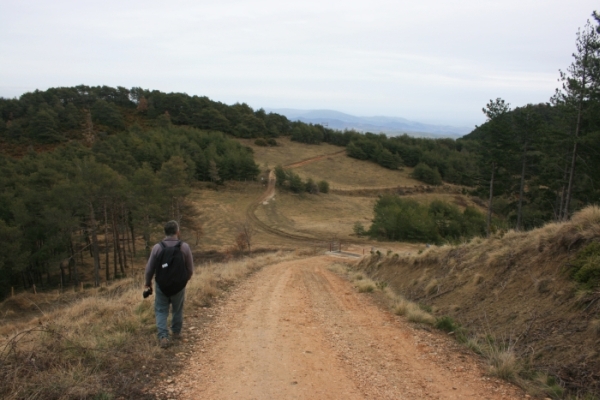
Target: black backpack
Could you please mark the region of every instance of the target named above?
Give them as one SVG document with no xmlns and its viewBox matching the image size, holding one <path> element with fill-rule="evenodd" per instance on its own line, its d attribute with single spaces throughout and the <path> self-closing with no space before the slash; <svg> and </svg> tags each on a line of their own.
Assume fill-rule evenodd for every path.
<svg viewBox="0 0 600 400">
<path fill-rule="evenodd" d="M 176 245 L 171 247 L 167 246 L 161 241 L 160 245 L 162 249 L 157 256 L 155 265 L 156 281 L 161 291 L 167 296 L 173 296 L 183 289 L 187 284 L 189 274 L 185 264 L 185 259 L 181 249 L 182 242 L 178 241 Z"/>
</svg>

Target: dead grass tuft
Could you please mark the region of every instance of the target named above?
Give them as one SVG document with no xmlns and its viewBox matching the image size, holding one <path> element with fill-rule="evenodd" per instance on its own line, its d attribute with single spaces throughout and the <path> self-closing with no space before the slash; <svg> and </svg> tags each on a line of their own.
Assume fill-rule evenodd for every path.
<svg viewBox="0 0 600 400">
<path fill-rule="evenodd" d="M 539 293 L 546 293 L 550 291 L 550 285 L 552 281 L 551 279 L 547 278 L 542 278 L 540 279 L 536 279 L 534 283 L 534 286 Z"/>
<path fill-rule="evenodd" d="M 440 287 L 439 283 L 437 279 L 432 279 L 427 285 L 425 288 L 425 293 L 428 295 L 433 295 L 439 292 L 439 287 Z"/>
<path fill-rule="evenodd" d="M 345 264 L 334 263 L 334 264 L 329 265 L 327 268 L 331 271 L 339 275 L 346 275 L 348 271 L 348 266 Z"/>
<path fill-rule="evenodd" d="M 581 210 L 572 216 L 571 224 L 572 223 L 585 229 L 586 228 L 600 224 L 600 207 L 596 205 L 591 205 Z"/>
<path fill-rule="evenodd" d="M 479 285 L 485 281 L 485 277 L 482 275 L 478 273 L 475 273 L 473 277 L 473 282 L 475 285 Z"/>
<path fill-rule="evenodd" d="M 478 340 L 474 337 L 470 337 L 469 339 L 468 337 L 465 343 L 466 347 L 470 349 L 477 354 L 482 354 L 482 349 Z"/>
<path fill-rule="evenodd" d="M 432 325 L 435 323 L 435 319 L 432 315 L 425 311 L 417 304 L 403 298 L 398 298 L 395 303 L 392 307 L 393 312 L 397 315 L 406 317 L 408 321 L 418 323 L 423 323 L 428 325 Z"/>
<path fill-rule="evenodd" d="M 421 309 L 417 304 L 411 303 L 411 305 L 407 308 L 406 313 L 406 317 L 408 321 L 412 322 L 421 323 L 429 325 L 433 325 L 435 323 L 435 319 L 432 315 L 425 311 Z"/>
<path fill-rule="evenodd" d="M 369 279 L 363 279 L 356 282 L 355 281 L 355 286 L 357 289 L 359 293 L 370 293 L 375 291 L 376 286 L 375 282 Z"/>
<path fill-rule="evenodd" d="M 496 376 L 507 381 L 516 382 L 522 367 L 513 349 L 507 349 L 503 350 L 494 349 L 490 353 L 486 354 L 491 364 L 489 373 L 493 376 Z"/>
<path fill-rule="evenodd" d="M 595 334 L 599 336 L 600 336 L 600 319 L 595 319 L 591 321 L 590 320 L 589 326 L 590 330 Z"/>
</svg>

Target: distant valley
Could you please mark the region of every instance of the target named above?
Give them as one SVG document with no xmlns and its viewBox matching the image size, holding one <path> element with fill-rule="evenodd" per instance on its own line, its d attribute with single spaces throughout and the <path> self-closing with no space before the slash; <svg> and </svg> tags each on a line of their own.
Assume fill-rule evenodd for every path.
<svg viewBox="0 0 600 400">
<path fill-rule="evenodd" d="M 333 110 L 311 110 L 285 109 L 267 109 L 266 112 L 273 112 L 285 116 L 291 120 L 301 121 L 307 123 L 324 125 L 332 129 L 343 130 L 355 130 L 361 132 L 384 133 L 390 136 L 397 136 L 406 133 L 412 136 L 437 138 L 442 137 L 457 138 L 469 133 L 475 128 L 462 126 L 463 127 L 428 124 L 397 117 L 378 116 L 366 117 L 359 117 Z"/>
</svg>

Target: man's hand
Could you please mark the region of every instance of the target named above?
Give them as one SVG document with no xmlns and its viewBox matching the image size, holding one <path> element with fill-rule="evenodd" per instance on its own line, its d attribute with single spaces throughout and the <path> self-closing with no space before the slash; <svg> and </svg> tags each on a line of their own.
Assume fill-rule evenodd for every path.
<svg viewBox="0 0 600 400">
<path fill-rule="evenodd" d="M 143 298 L 147 298 L 149 296 L 153 294 L 153 291 L 151 286 L 145 286 L 144 289 L 143 294 Z"/>
</svg>

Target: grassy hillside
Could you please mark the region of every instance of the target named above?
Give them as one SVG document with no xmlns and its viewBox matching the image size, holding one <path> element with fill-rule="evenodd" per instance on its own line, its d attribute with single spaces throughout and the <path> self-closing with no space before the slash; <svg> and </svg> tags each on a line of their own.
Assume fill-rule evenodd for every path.
<svg viewBox="0 0 600 400">
<path fill-rule="evenodd" d="M 409 177 L 413 168 L 405 168 L 401 170 L 390 170 L 368 161 L 362 161 L 346 156 L 344 149 L 330 144 L 324 143 L 317 145 L 306 144 L 292 141 L 288 138 L 277 138 L 278 146 L 272 147 L 255 146 L 253 140 L 239 140 L 245 145 L 253 148 L 255 161 L 264 169 L 268 166 L 272 168 L 278 165 L 285 166 L 325 155 L 329 156 L 294 168 L 294 171 L 304 178 L 311 177 L 316 180 L 327 180 L 330 184 L 332 189 L 350 189 L 379 188 L 403 186 L 418 186 L 424 184 Z"/>
<path fill-rule="evenodd" d="M 475 239 L 465 245 L 431 248 L 422 253 L 384 254 L 376 253 L 365 258 L 356 267 L 365 271 L 374 279 L 385 282 L 396 292 L 431 309 L 437 317 L 449 316 L 466 328 L 465 337 L 474 347 L 492 341 L 498 349 L 510 355 L 518 355 L 521 361 L 515 368 L 516 375 L 525 378 L 534 378 L 533 370 L 543 371 L 558 378 L 558 382 L 574 393 L 592 392 L 600 395 L 600 293 L 597 286 L 600 281 L 600 251 L 594 250 L 600 243 L 600 207 L 590 206 L 575 215 L 570 222 L 548 225 L 530 232 L 511 232 L 486 239 Z M 580 265 L 587 274 L 574 275 L 574 265 Z M 581 276 L 589 280 L 586 286 Z M 579 277 L 580 282 L 574 281 L 573 276 Z"/>
</svg>

